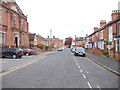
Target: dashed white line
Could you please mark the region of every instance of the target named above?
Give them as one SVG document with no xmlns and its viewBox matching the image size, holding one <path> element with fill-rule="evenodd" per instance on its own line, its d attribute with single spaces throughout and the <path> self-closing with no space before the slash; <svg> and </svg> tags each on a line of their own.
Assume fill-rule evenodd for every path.
<svg viewBox="0 0 120 90">
<path fill-rule="evenodd" d="M 86 77 L 83 73 L 83 76 L 86 80 Z"/>
<path fill-rule="evenodd" d="M 100 90 L 101 90 L 99 86 L 97 84 L 97 86 L 99 89 Z"/>
<path fill-rule="evenodd" d="M 75 64 L 80 65 L 78 63 Z"/>
<path fill-rule="evenodd" d="M 83 72 L 81 69 L 80 72 Z"/>
<path fill-rule="evenodd" d="M 92 90 L 92 87 L 90 83 L 88 81 L 87 83 L 90 89 L 91 88 Z"/>
<path fill-rule="evenodd" d="M 80 68 L 80 66 L 77 67 Z"/>
</svg>

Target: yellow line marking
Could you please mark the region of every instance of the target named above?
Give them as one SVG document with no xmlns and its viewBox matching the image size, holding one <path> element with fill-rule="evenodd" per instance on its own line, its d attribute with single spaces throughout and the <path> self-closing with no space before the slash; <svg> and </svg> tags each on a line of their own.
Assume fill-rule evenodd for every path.
<svg viewBox="0 0 120 90">
<path fill-rule="evenodd" d="M 10 73 L 17 70 L 27 66 L 34 63 L 38 61 L 39 60 L 35 60 L 35 61 L 30 62 L 26 64 L 20 66 L 12 69 L 10 70 L 0 74 L 0 78 L 1 77 Z"/>
</svg>

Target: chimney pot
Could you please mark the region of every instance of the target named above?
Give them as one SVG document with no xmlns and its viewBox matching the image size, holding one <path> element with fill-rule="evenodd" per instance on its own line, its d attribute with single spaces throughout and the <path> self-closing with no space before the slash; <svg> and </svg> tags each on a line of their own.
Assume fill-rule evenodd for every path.
<svg viewBox="0 0 120 90">
<path fill-rule="evenodd" d="M 98 27 L 94 27 L 94 32 L 98 30 Z"/>
<path fill-rule="evenodd" d="M 106 24 L 106 20 L 100 20 L 100 27 L 104 26 Z"/>
<path fill-rule="evenodd" d="M 113 20 L 119 16 L 120 16 L 120 10 L 114 10 L 113 9 L 112 13 L 111 17 L 112 15 L 112 20 Z"/>
</svg>

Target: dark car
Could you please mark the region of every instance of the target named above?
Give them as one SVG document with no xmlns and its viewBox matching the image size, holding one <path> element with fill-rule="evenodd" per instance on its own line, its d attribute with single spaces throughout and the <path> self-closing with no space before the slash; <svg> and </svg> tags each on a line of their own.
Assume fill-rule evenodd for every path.
<svg viewBox="0 0 120 90">
<path fill-rule="evenodd" d="M 7 48 L 0 50 L 0 53 L 1 57 L 10 57 L 14 59 L 19 58 L 21 58 L 23 54 L 22 52 L 23 50 L 19 48 Z"/>
<path fill-rule="evenodd" d="M 84 48 L 80 47 L 76 47 L 74 55 L 76 56 L 80 55 L 78 56 L 82 56 L 85 57 L 86 55 Z"/>
<path fill-rule="evenodd" d="M 34 53 L 34 51 L 30 49 L 23 49 L 23 54 L 28 56 L 29 55 L 35 54 Z"/>
</svg>

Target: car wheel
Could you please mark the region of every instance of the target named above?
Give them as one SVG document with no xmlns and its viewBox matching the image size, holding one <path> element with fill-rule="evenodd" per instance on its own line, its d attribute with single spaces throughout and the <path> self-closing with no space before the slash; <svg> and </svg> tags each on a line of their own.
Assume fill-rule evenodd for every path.
<svg viewBox="0 0 120 90">
<path fill-rule="evenodd" d="M 23 57 L 21 56 L 17 57 L 19 58 Z"/>
<path fill-rule="evenodd" d="M 16 53 L 15 55 L 14 53 L 12 56 L 13 59 L 16 59 L 17 57 Z"/>
<path fill-rule="evenodd" d="M 84 53 L 83 57 L 87 56 L 85 55 Z"/>
<path fill-rule="evenodd" d="M 26 53 L 26 56 L 29 56 L 29 53 Z"/>
</svg>

